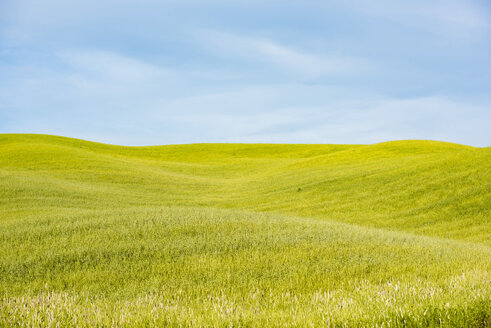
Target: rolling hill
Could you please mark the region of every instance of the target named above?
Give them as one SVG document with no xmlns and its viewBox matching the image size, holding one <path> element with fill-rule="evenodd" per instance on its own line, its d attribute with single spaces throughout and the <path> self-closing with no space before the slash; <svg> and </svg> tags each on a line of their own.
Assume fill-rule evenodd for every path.
<svg viewBox="0 0 491 328">
<path fill-rule="evenodd" d="M 491 305 L 491 150 L 435 141 L 398 141 L 367 145 L 202 144 L 140 147 L 122 147 L 48 135 L 2 134 L 0 142 L 0 325 L 41 326 L 71 325 L 84 326 L 317 326 L 490 326 Z"/>
</svg>

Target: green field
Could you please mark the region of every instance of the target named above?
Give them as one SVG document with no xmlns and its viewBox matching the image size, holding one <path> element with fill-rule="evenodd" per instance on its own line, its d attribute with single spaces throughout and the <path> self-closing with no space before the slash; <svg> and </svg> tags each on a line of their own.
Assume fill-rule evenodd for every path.
<svg viewBox="0 0 491 328">
<path fill-rule="evenodd" d="M 399 141 L 368 145 L 203 144 L 144 147 L 122 147 L 47 135 L 0 134 L 0 326 L 88 326 L 159 326 L 361 327 L 491 327 L 491 148 L 479 148 L 434 141 Z"/>
</svg>

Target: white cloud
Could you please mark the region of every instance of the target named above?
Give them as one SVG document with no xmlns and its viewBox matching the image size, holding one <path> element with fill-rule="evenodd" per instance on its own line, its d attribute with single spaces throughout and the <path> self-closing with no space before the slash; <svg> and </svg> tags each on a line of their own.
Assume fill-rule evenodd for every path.
<svg viewBox="0 0 491 328">
<path fill-rule="evenodd" d="M 57 53 L 61 59 L 72 67 L 72 69 L 109 78 L 136 81 L 146 80 L 166 77 L 170 74 L 169 70 L 147 62 L 112 52 L 96 50 L 70 50 Z"/>
<path fill-rule="evenodd" d="M 426 30 L 454 38 L 465 39 L 474 39 L 484 37 L 489 34 L 489 30 L 491 27 L 491 14 L 489 7 L 485 7 L 473 0 L 431 0 L 433 1 L 421 0 L 408 1 L 402 0 L 376 0 L 370 1 L 356 0 L 351 2 L 343 1 L 340 5 L 349 7 L 352 10 L 358 11 L 371 16 L 381 18 L 399 23 L 413 28 Z"/>
<path fill-rule="evenodd" d="M 440 97 L 409 98 L 405 99 L 377 97 L 359 93 L 355 90 L 338 88 L 323 85 L 311 86 L 292 84 L 234 87 L 217 93 L 201 92 L 194 96 L 173 98 L 154 90 L 148 93 L 146 89 L 154 82 L 128 84 L 122 90 L 135 93 L 129 97 L 102 84 L 103 91 L 99 93 L 91 89 L 67 87 L 63 75 L 48 78 L 44 73 L 42 79 L 34 79 L 27 85 L 2 90 L 3 106 L 9 107 L 7 95 L 13 97 L 12 106 L 19 106 L 25 112 L 8 114 L 10 131 L 59 134 L 118 144 L 136 145 L 202 142 L 271 142 L 294 143 L 370 143 L 400 139 L 434 139 L 487 147 L 491 144 L 487 124 L 491 119 L 491 106 L 484 104 L 472 104 Z M 143 67 L 142 72 L 146 72 L 147 66 L 137 61 L 133 67 Z M 23 103 L 19 103 L 20 94 L 30 94 Z M 48 108 L 50 115 L 44 116 Z"/>
<path fill-rule="evenodd" d="M 206 49 L 223 58 L 238 60 L 255 63 L 263 63 L 267 65 L 271 68 L 275 68 L 287 74 L 299 75 L 302 78 L 315 78 L 328 75 L 349 75 L 355 72 L 358 74 L 367 71 L 369 66 L 366 60 L 360 58 L 320 54 L 297 49 L 287 46 L 266 38 L 250 37 L 241 36 L 234 34 L 213 30 L 199 30 L 194 33 L 197 41 Z"/>
<path fill-rule="evenodd" d="M 317 87 L 317 90 L 308 90 L 311 87 L 288 85 L 239 90 L 226 94 L 212 95 L 180 100 L 166 105 L 172 112 L 153 112 L 152 121 L 175 127 L 179 130 L 194 132 L 178 136 L 187 142 L 269 142 L 292 143 L 373 143 L 391 140 L 410 139 L 433 139 L 482 146 L 487 146 L 491 144 L 487 131 L 487 124 L 491 119 L 490 106 L 461 102 L 438 96 L 414 98 L 391 98 L 369 97 L 352 94 L 352 100 L 346 101 L 345 95 L 337 95 L 340 90 L 332 90 L 328 87 Z M 316 93 L 324 93 L 327 97 L 316 105 L 292 107 L 297 98 L 309 99 Z M 263 104 L 259 99 L 265 99 Z"/>
</svg>

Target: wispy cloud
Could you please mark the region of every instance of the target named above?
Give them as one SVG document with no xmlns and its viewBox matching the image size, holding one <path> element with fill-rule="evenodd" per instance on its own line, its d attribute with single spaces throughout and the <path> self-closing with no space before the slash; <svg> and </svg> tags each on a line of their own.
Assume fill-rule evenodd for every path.
<svg viewBox="0 0 491 328">
<path fill-rule="evenodd" d="M 171 74 L 169 70 L 142 60 L 119 54 L 114 52 L 97 50 L 69 50 L 60 52 L 57 54 L 60 59 L 70 65 L 72 69 L 82 71 L 94 75 L 137 82 L 142 80 L 146 80 L 165 77 Z"/>
<path fill-rule="evenodd" d="M 477 1 L 447 0 L 437 0 L 431 1 L 417 0 L 413 1 L 395 0 L 376 0 L 368 2 L 359 0 L 344 2 L 342 5 L 371 16 L 388 20 L 414 28 L 429 31 L 454 38 L 465 39 L 470 39 L 481 38 L 489 35 L 491 24 L 491 14 L 489 6 Z"/>
<path fill-rule="evenodd" d="M 359 73 L 366 72 L 369 66 L 366 60 L 348 56 L 340 56 L 316 53 L 312 51 L 299 50 L 294 47 L 285 45 L 267 38 L 245 36 L 214 30 L 200 30 L 193 32 L 198 43 L 207 50 L 223 58 L 227 59 L 250 62 L 268 65 L 285 73 L 299 76 L 303 78 L 315 78 L 323 76 L 336 75 L 349 75 L 355 72 Z"/>
<path fill-rule="evenodd" d="M 358 98 L 347 102 L 341 97 L 310 107 L 288 107 L 289 100 L 284 103 L 279 101 L 273 104 L 273 109 L 266 112 L 262 111 L 258 113 L 241 110 L 235 113 L 225 111 L 225 114 L 205 110 L 203 114 L 176 114 L 164 119 L 177 126 L 192 126 L 194 131 L 206 136 L 206 141 L 249 142 L 312 143 L 371 143 L 401 139 L 430 139 L 457 142 L 480 146 L 486 146 L 490 143 L 486 136 L 486 125 L 491 119 L 490 106 L 476 105 L 452 100 L 442 97 L 402 98 Z M 234 93 L 235 103 L 247 102 L 248 94 Z M 201 99 L 201 108 L 207 108 L 209 104 Z M 324 87 L 324 93 L 329 94 L 329 90 Z M 460 113 L 466 112 L 465 119 Z M 269 92 L 274 92 L 272 87 Z"/>
</svg>

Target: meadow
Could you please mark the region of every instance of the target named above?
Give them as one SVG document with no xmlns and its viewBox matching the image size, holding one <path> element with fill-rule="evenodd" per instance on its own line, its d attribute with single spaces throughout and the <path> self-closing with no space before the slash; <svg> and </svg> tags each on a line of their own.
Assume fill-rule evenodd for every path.
<svg viewBox="0 0 491 328">
<path fill-rule="evenodd" d="M 435 141 L 398 141 L 367 145 L 205 144 L 135 147 L 115 146 L 56 136 L 0 133 L 0 326 L 43 327 L 133 327 L 178 326 L 207 327 L 490 327 L 491 321 L 491 148 L 479 148 Z"/>
</svg>

